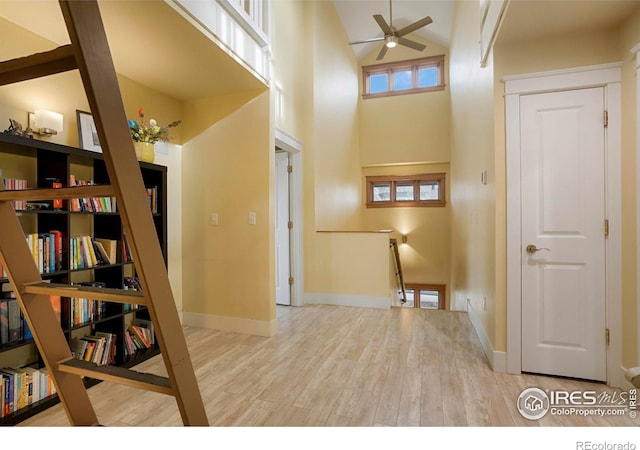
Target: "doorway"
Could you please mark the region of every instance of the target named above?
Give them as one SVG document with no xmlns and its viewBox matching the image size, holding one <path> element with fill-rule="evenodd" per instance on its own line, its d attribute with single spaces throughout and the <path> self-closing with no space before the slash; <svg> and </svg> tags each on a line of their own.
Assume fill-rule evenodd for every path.
<svg viewBox="0 0 640 450">
<path fill-rule="evenodd" d="M 291 202 L 289 162 L 289 154 L 276 146 L 276 188 L 275 203 L 276 207 L 275 222 L 275 261 L 276 281 L 276 304 L 290 306 L 291 304 L 291 295 L 290 244 L 291 238 L 290 234 L 291 214 Z"/>
<path fill-rule="evenodd" d="M 620 105 L 620 70 L 618 64 L 532 75 L 505 78 L 507 125 L 507 368 L 510 373 L 528 372 L 610 382 L 615 385 L 619 373 L 621 326 L 619 317 L 620 305 L 619 257 L 620 253 L 620 187 L 619 183 L 620 133 L 619 117 Z"/>
<path fill-rule="evenodd" d="M 275 265 L 276 305 L 303 306 L 304 279 L 303 274 L 303 243 L 302 231 L 303 227 L 302 178 L 302 155 L 303 147 L 302 142 L 276 128 L 275 133 L 275 236 Z"/>
</svg>

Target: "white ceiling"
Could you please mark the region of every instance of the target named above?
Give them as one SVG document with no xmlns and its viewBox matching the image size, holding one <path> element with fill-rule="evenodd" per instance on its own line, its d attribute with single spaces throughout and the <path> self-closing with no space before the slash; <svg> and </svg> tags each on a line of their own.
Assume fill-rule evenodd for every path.
<svg viewBox="0 0 640 450">
<path fill-rule="evenodd" d="M 640 8 L 640 0 L 595 0 L 578 2 L 574 0 L 563 1 L 555 0 L 511 0 L 503 23 L 500 29 L 499 38 L 500 42 L 512 42 L 538 38 L 542 36 L 552 36 L 566 33 L 610 28 L 618 26 L 636 10 Z"/>
<path fill-rule="evenodd" d="M 533 39 L 543 36 L 551 36 L 571 32 L 605 28 L 617 26 L 636 10 L 640 8 L 640 0 L 510 0 L 504 22 L 498 37 L 502 42 Z M 392 0 L 393 23 L 398 29 L 429 15 L 433 19 L 433 23 L 406 36 L 419 36 L 444 46 L 449 47 L 455 0 Z M 389 0 L 333 0 L 337 11 L 350 42 L 383 36 L 382 32 L 373 18 L 373 14 L 380 14 L 389 22 Z M 380 42 L 364 44 L 352 45 L 358 59 L 380 47 Z M 475 0 L 459 0 L 464 1 L 479 1 Z"/>
<path fill-rule="evenodd" d="M 396 29 L 400 29 L 427 16 L 431 17 L 433 23 L 406 36 L 409 40 L 413 36 L 418 36 L 442 45 L 448 48 L 453 14 L 454 1 L 448 0 L 393 0 L 391 6 L 389 0 L 334 0 L 335 7 L 344 27 L 350 42 L 379 37 L 384 35 L 372 15 L 381 14 L 388 24 L 390 20 L 390 6 L 392 13 L 393 25 Z M 381 46 L 380 41 L 374 43 L 352 45 L 358 59 Z"/>
</svg>

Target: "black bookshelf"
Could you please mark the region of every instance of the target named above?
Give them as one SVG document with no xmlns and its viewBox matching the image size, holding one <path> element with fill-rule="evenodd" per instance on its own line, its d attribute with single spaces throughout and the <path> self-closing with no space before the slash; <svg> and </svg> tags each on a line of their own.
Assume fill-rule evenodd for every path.
<svg viewBox="0 0 640 450">
<path fill-rule="evenodd" d="M 122 253 L 123 227 L 118 212 L 103 212 L 71 211 L 70 201 L 64 200 L 60 209 L 54 209 L 53 201 L 41 209 L 32 209 L 19 212 L 19 218 L 26 233 L 47 233 L 51 230 L 62 231 L 62 266 L 48 273 L 42 273 L 43 279 L 66 284 L 78 281 L 100 282 L 111 288 L 123 288 L 125 276 L 136 276 L 133 262 L 124 260 Z M 110 184 L 103 154 L 72 147 L 8 134 L 0 133 L 0 166 L 3 178 L 21 178 L 29 180 L 27 188 L 50 187 L 52 180 L 57 180 L 66 188 L 72 174 L 81 180 L 89 176 L 95 184 Z M 71 298 L 61 298 L 61 329 L 69 342 L 73 336 L 81 336 L 83 329 L 90 333 L 99 331 L 116 334 L 116 365 L 129 368 L 160 353 L 156 342 L 151 348 L 139 351 L 132 355 L 125 355 L 124 336 L 130 323 L 136 318 L 149 320 L 149 311 L 144 307 L 128 309 L 120 303 L 105 302 L 106 307 L 104 313 L 86 322 L 75 324 L 70 316 Z M 88 268 L 72 269 L 70 258 L 70 239 L 80 228 L 85 235 L 118 241 L 117 260 L 109 264 L 98 265 Z M 146 188 L 156 188 L 156 209 L 153 218 L 166 266 L 167 258 L 167 167 L 144 162 L 138 162 Z M 0 367 L 31 367 L 40 368 L 44 366 L 33 340 L 23 338 L 9 344 L 0 344 Z M 55 394 L 0 418 L 0 425 L 15 425 L 60 402 Z M 87 386 L 97 385 L 98 380 L 86 379 Z M 10 283 L 0 275 L 0 288 Z M 24 354 L 33 354 L 29 361 L 24 361 Z"/>
</svg>

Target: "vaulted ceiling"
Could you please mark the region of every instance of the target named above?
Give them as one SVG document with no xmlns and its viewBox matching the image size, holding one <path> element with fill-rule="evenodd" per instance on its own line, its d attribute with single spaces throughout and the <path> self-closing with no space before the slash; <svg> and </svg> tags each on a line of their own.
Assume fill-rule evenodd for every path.
<svg viewBox="0 0 640 450">
<path fill-rule="evenodd" d="M 627 18 L 635 9 L 640 8 L 640 0 L 510 0 L 507 10 L 506 18 L 500 31 L 501 42 L 532 39 L 577 31 L 601 29 L 617 26 Z M 433 19 L 433 23 L 411 34 L 448 47 L 454 18 L 455 0 L 392 0 L 393 23 L 398 29 L 428 15 Z M 384 36 L 373 18 L 373 14 L 381 14 L 388 22 L 390 14 L 390 0 L 334 0 L 334 4 L 350 42 Z M 358 59 L 379 48 L 380 42 L 354 45 L 353 49 Z"/>
</svg>

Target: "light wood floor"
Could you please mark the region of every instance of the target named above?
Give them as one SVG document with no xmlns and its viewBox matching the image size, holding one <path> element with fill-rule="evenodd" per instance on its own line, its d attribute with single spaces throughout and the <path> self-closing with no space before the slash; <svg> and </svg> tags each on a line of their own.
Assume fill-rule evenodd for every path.
<svg viewBox="0 0 640 450">
<path fill-rule="evenodd" d="M 185 327 L 185 334 L 210 422 L 214 426 L 627 426 L 636 425 L 627 417 L 610 417 L 546 416 L 537 422 L 522 418 L 516 408 L 517 396 L 526 388 L 613 391 L 609 387 L 599 384 L 549 377 L 494 373 L 490 368 L 466 313 L 393 308 L 389 310 L 313 305 L 298 308 L 278 307 L 279 334 L 271 338 Z M 88 390 L 101 424 L 108 426 L 182 426 L 174 398 L 104 382 Z M 63 426 L 69 424 L 62 406 L 58 405 L 20 424 L 24 426 Z M 164 374 L 164 366 L 160 356 L 135 367 L 140 371 Z"/>
</svg>

